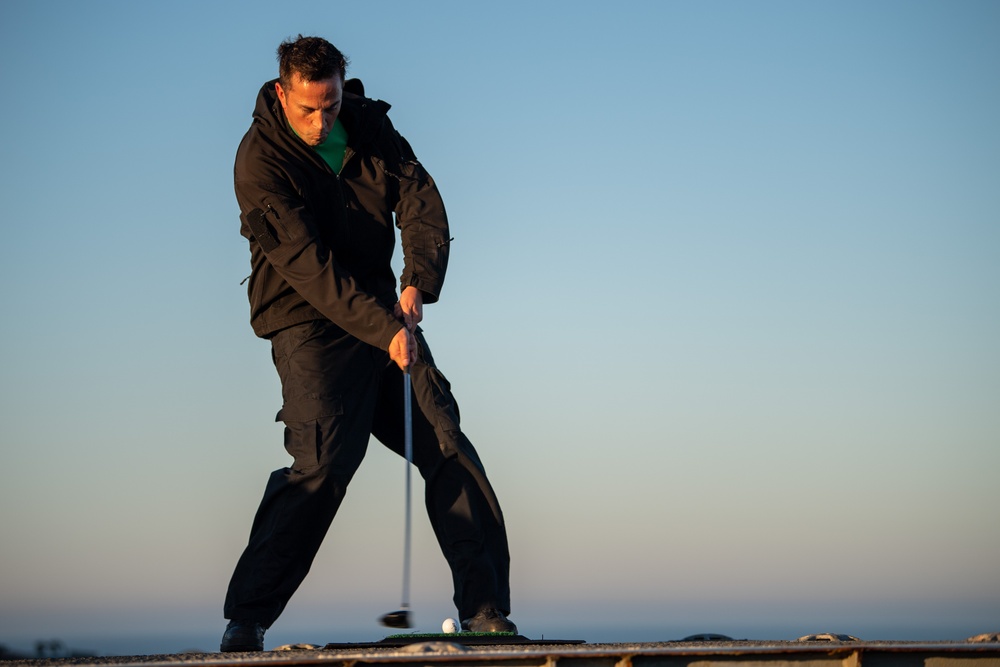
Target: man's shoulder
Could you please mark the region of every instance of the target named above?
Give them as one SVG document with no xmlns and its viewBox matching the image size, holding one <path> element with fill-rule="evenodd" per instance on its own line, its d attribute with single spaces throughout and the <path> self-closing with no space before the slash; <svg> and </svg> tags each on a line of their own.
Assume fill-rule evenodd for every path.
<svg viewBox="0 0 1000 667">
<path fill-rule="evenodd" d="M 252 184 L 258 187 L 278 186 L 293 181 L 301 181 L 309 170 L 309 166 L 305 157 L 299 154 L 279 138 L 255 125 L 245 134 L 237 150 L 234 165 L 234 179 L 237 183 Z"/>
<path fill-rule="evenodd" d="M 283 120 L 272 115 L 262 116 L 261 105 L 259 100 L 257 110 L 249 127 L 241 139 L 236 152 L 236 164 L 237 174 L 243 169 L 281 165 L 286 165 L 302 160 L 302 152 L 297 150 L 290 133 L 278 124 Z"/>
<path fill-rule="evenodd" d="M 259 161 L 265 160 L 269 152 L 273 156 L 276 152 L 273 139 L 265 139 L 263 130 L 258 123 L 254 122 L 244 135 L 236 151 L 236 167 L 237 171 Z"/>
</svg>

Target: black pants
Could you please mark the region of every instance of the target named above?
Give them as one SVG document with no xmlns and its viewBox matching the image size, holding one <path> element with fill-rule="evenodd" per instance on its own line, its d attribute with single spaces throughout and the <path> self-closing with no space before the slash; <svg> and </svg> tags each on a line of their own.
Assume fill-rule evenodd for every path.
<svg viewBox="0 0 1000 667">
<path fill-rule="evenodd" d="M 305 577 L 365 453 L 370 434 L 402 457 L 404 445 L 402 373 L 387 353 L 359 341 L 328 321 L 316 321 L 284 329 L 272 338 L 272 356 L 282 384 L 283 405 L 277 419 L 285 423 L 285 448 L 294 459 L 292 466 L 272 472 L 252 526 L 249 541 L 232 576 L 225 603 L 225 618 L 257 621 L 269 628 Z M 482 608 L 492 607 L 510 613 L 508 544 L 500 507 L 475 448 L 460 430 L 458 406 L 443 375 L 437 370 L 423 336 L 417 332 L 420 354 L 410 370 L 414 394 L 413 427 L 413 460 L 425 482 L 425 500 L 430 522 L 453 575 L 454 601 L 461 618 L 469 618 Z"/>
</svg>

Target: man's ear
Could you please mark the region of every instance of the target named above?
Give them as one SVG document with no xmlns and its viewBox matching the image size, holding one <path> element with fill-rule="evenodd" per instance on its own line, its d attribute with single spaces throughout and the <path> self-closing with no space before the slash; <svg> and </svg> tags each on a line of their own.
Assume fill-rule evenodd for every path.
<svg viewBox="0 0 1000 667">
<path fill-rule="evenodd" d="M 286 101 L 285 92 L 282 87 L 280 81 L 275 81 L 275 90 L 278 98 L 281 103 L 283 109 L 286 108 Z"/>
</svg>

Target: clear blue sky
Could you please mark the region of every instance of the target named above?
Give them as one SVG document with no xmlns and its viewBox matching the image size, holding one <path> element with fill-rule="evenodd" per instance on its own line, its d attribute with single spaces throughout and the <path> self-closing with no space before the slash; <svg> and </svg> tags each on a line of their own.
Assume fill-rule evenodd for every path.
<svg viewBox="0 0 1000 667">
<path fill-rule="evenodd" d="M 442 302 L 426 309 L 426 333 L 462 404 L 465 427 L 484 457 L 508 518 L 513 561 L 514 619 L 525 634 L 672 640 L 700 630 L 763 639 L 834 630 L 869 638 L 957 638 L 1000 629 L 1000 43 L 1000 4 L 992 1 L 386 2 L 65 2 L 9 0 L 0 4 L 2 259 L 0 263 L 0 641 L 161 633 L 221 635 L 223 594 L 269 472 L 288 463 L 274 419 L 281 398 L 267 347 L 250 332 L 243 279 L 250 270 L 231 184 L 232 160 L 260 85 L 276 74 L 275 47 L 297 33 L 323 35 L 345 50 L 370 94 L 393 103 L 392 118 L 442 187 L 456 239 Z M 374 445 L 306 584 L 269 635 L 268 643 L 380 637 L 374 618 L 399 606 L 403 463 Z M 422 630 L 453 613 L 448 571 L 420 511 L 415 535 L 413 607 Z"/>
</svg>

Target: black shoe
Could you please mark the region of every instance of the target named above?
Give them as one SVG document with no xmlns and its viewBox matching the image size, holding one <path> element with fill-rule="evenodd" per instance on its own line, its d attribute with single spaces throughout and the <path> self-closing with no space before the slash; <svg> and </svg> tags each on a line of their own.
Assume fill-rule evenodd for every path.
<svg viewBox="0 0 1000 667">
<path fill-rule="evenodd" d="M 228 625 L 223 636 L 220 648 L 220 652 L 244 652 L 263 651 L 263 640 L 265 629 L 261 624 L 253 621 L 239 620 L 231 620 Z"/>
<path fill-rule="evenodd" d="M 517 633 L 516 625 L 509 620 L 505 615 L 495 608 L 488 608 L 480 611 L 470 619 L 463 619 L 461 625 L 464 631 L 485 633 L 490 632 Z"/>
</svg>

